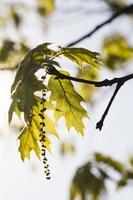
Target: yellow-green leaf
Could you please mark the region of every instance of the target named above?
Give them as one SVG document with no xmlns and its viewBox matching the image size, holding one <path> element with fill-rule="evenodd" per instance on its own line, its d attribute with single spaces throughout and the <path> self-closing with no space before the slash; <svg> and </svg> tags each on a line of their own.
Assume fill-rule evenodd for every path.
<svg viewBox="0 0 133 200">
<path fill-rule="evenodd" d="M 90 51 L 88 49 L 80 48 L 61 48 L 61 54 L 68 58 L 69 59 L 74 62 L 79 66 L 82 68 L 84 64 L 85 63 L 92 67 L 96 67 L 97 68 L 101 62 L 100 58 L 99 57 L 99 53 Z"/>
<path fill-rule="evenodd" d="M 50 102 L 51 102 L 55 101 L 56 103 L 54 115 L 56 122 L 62 117 L 66 118 L 65 119 L 66 125 L 69 131 L 71 127 L 74 127 L 76 130 L 78 132 L 82 134 L 83 134 L 84 125 L 82 119 L 88 117 L 86 110 L 81 106 L 81 102 L 84 101 L 82 97 L 76 92 L 70 80 L 65 80 L 55 79 L 55 76 L 51 76 L 51 77 L 48 84 L 48 90 L 51 91 Z M 65 72 L 61 72 L 68 75 L 70 75 L 69 74 Z"/>
<path fill-rule="evenodd" d="M 36 136 L 34 135 L 34 131 L 32 129 L 28 128 L 24 128 L 20 136 L 19 135 L 20 144 L 19 149 L 21 156 L 22 160 L 24 160 L 26 158 L 28 158 L 29 160 L 30 156 L 31 150 L 34 150 L 37 156 L 39 157 L 40 155 L 40 149 Z"/>
<path fill-rule="evenodd" d="M 40 142 L 40 134 L 42 134 L 41 129 L 40 121 L 41 122 L 43 121 L 39 115 L 39 114 L 41 107 L 40 103 L 38 102 L 36 107 L 35 105 L 33 108 L 33 115 L 31 123 L 27 126 L 29 127 L 25 127 L 19 137 L 20 143 L 19 149 L 21 156 L 21 157 L 23 161 L 26 157 L 29 158 L 30 158 L 31 151 L 33 150 L 39 158 L 40 156 L 40 152 L 41 152 L 39 143 L 43 143 L 45 142 Z M 51 146 L 51 142 L 49 138 L 48 139 L 49 134 L 51 134 L 57 137 L 58 137 L 58 133 L 55 126 L 54 121 L 49 118 L 46 114 L 44 114 L 45 122 L 46 140 L 45 145 L 47 149 L 47 150 L 51 151 L 50 144 Z"/>
<path fill-rule="evenodd" d="M 104 59 L 107 66 L 109 68 L 113 70 L 124 67 L 123 64 L 124 63 L 128 61 L 132 58 L 133 58 L 133 48 L 129 45 L 127 40 L 124 36 L 115 34 L 110 36 L 109 36 L 104 39 L 103 46 Z"/>
<path fill-rule="evenodd" d="M 30 113 L 33 106 L 36 105 L 37 100 L 34 94 L 36 91 L 40 91 L 46 88 L 46 86 L 42 84 L 42 82 L 37 79 L 35 75 L 31 73 L 32 74 L 27 75 L 27 76 L 23 82 L 19 82 L 17 86 L 16 91 L 13 93 L 12 98 L 13 99 L 9 112 L 9 122 L 11 122 L 13 112 L 15 112 L 20 115 L 19 111 L 20 112 L 24 112 L 24 117 L 26 122 L 29 122 L 30 120 Z"/>
</svg>

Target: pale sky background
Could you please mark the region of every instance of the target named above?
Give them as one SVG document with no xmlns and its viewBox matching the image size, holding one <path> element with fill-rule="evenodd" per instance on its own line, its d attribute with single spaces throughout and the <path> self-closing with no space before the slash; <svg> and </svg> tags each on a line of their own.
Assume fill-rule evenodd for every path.
<svg viewBox="0 0 133 200">
<path fill-rule="evenodd" d="M 43 174 L 43 164 L 37 159 L 33 153 L 30 161 L 22 162 L 18 151 L 17 150 L 18 146 L 17 135 L 9 128 L 7 120 L 7 115 L 10 102 L 10 86 L 13 81 L 15 73 L 11 72 L 3 71 L 0 74 L 0 92 L 1 96 L 0 101 L 0 180 L 0 200 L 35 200 L 37 199 L 41 200 L 45 199 L 68 200 L 70 184 L 76 169 L 82 164 L 88 160 L 95 151 L 99 151 L 113 157 L 118 160 L 126 162 L 129 156 L 133 154 L 133 110 L 132 106 L 133 98 L 133 94 L 132 90 L 133 86 L 133 80 L 131 80 L 124 85 L 118 94 L 113 104 L 107 117 L 102 131 L 100 132 L 95 129 L 95 124 L 100 118 L 104 110 L 113 91 L 108 88 L 106 93 L 98 101 L 93 109 L 88 108 L 91 120 L 86 122 L 85 136 L 83 138 L 74 132 L 68 133 L 61 122 L 58 127 L 60 133 L 60 140 L 53 138 L 52 141 L 52 153 L 49 157 L 50 166 L 52 174 L 52 179 L 48 182 Z M 34 46 L 45 41 L 49 41 L 59 45 L 64 45 L 72 41 L 92 29 L 96 24 L 108 17 L 108 13 L 104 13 L 99 15 L 85 14 L 84 15 L 75 13 L 67 14 L 59 13 L 56 11 L 48 20 L 47 22 L 41 22 L 37 25 L 37 20 L 33 17 L 32 13 L 28 13 L 25 17 L 25 22 L 27 26 L 27 29 L 21 31 L 22 36 L 26 36 L 30 39 L 30 43 Z M 133 46 L 133 39 L 132 35 L 133 29 L 133 20 L 122 17 L 111 24 L 105 27 L 90 38 L 77 45 L 95 51 L 100 51 L 101 42 L 105 34 L 109 34 L 114 32 L 123 33 L 128 36 Z M 112 185 L 109 185 L 109 193 L 108 200 L 133 200 L 133 185 L 119 191 L 115 191 Z M 77 152 L 76 155 L 64 158 L 60 158 L 58 147 L 65 138 L 73 140 L 77 148 Z M 4 33 L 0 33 L 0 36 L 3 37 L 10 34 L 13 39 L 16 39 L 17 35 L 14 31 L 7 29 Z M 48 28 L 46 32 L 39 32 L 39 27 L 43 25 L 47 24 Z M 102 78 L 113 77 L 115 74 L 109 74 L 102 69 L 101 70 L 103 71 Z M 126 73 L 132 72 L 132 66 L 124 72 L 117 73 L 118 76 L 122 75 Z M 62 1 L 62 7 L 65 7 L 64 4 L 68 4 L 72 0 Z M 30 0 L 26 3 L 33 6 L 32 0 Z M 58 8 L 62 0 L 58 0 Z M 1 2 L 10 2 L 12 1 L 7 1 L 1 0 Z M 94 1 L 90 0 L 93 7 Z M 32 22 L 30 26 L 28 22 Z"/>
</svg>

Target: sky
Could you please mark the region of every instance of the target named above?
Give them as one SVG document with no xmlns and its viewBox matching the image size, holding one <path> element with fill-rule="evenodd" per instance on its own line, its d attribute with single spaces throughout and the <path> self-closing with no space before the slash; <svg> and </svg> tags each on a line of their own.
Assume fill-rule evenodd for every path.
<svg viewBox="0 0 133 200">
<path fill-rule="evenodd" d="M 86 122 L 85 134 L 83 138 L 77 134 L 72 130 L 69 134 L 64 126 L 60 122 L 57 129 L 61 132 L 60 139 L 52 138 L 52 153 L 49 157 L 50 166 L 52 174 L 52 179 L 49 181 L 45 180 L 42 163 L 32 154 L 30 161 L 21 162 L 19 151 L 17 151 L 19 143 L 17 139 L 17 135 L 8 125 L 7 116 L 10 103 L 10 87 L 15 75 L 15 72 L 2 71 L 0 75 L 1 84 L 0 85 L 1 98 L 0 105 L 0 156 L 0 199 L 5 200 L 26 200 L 47 199 L 51 200 L 55 199 L 62 200 L 68 200 L 69 194 L 70 184 L 76 169 L 89 159 L 94 152 L 99 151 L 115 158 L 121 161 L 127 161 L 128 156 L 133 155 L 133 135 L 132 118 L 133 108 L 132 110 L 133 95 L 132 91 L 133 85 L 133 80 L 131 80 L 125 84 L 119 92 L 105 121 L 103 129 L 101 132 L 95 129 L 95 124 L 100 118 L 104 110 L 113 91 L 108 88 L 103 96 L 98 101 L 93 109 L 88 108 L 91 120 Z M 62 13 L 56 13 L 48 19 L 50 22 L 46 31 L 44 32 L 39 31 L 39 26 L 41 26 L 43 22 L 38 23 L 32 16 L 32 14 L 27 14 L 26 18 L 27 30 L 22 30 L 21 34 L 28 37 L 33 46 L 46 41 L 50 41 L 58 45 L 65 45 L 92 29 L 97 24 L 106 18 L 108 14 L 104 13 L 100 16 L 85 14 L 83 17 L 80 12 L 78 15 L 73 13 L 67 16 Z M 87 40 L 82 42 L 77 46 L 85 47 L 91 50 L 99 51 L 101 43 L 105 34 L 108 34 L 114 31 L 119 32 L 119 31 L 127 35 L 133 30 L 131 21 L 122 17 L 122 19 L 118 19 L 113 23 L 104 28 Z M 108 200 L 133 200 L 133 190 L 131 186 L 116 192 L 111 184 L 109 186 L 109 193 Z M 59 146 L 64 139 L 72 140 L 77 148 L 76 155 L 63 158 L 59 155 Z M 104 78 L 107 74 L 103 69 L 100 70 L 103 71 L 102 78 Z M 12 30 L 11 33 L 12 37 L 17 37 Z M 133 68 L 129 67 L 127 73 L 131 72 Z M 118 76 L 123 75 L 123 72 L 117 72 Z M 28 24 L 30 20 L 33 21 L 29 27 Z M 108 74 L 108 77 L 113 77 L 113 74 Z M 9 30 L 5 32 L 7 35 Z M 73 69 L 69 71 L 73 73 Z M 130 42 L 133 42 L 132 37 Z M 118 26 L 119 23 L 122 26 Z"/>
</svg>

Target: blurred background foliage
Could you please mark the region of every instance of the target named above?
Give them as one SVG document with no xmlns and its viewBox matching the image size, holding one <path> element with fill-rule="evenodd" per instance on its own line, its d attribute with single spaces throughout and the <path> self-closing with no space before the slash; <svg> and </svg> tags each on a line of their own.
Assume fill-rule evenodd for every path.
<svg viewBox="0 0 133 200">
<path fill-rule="evenodd" d="M 94 153 L 93 157 L 89 159 L 89 161 L 85 164 L 78 168 L 73 178 L 71 186 L 70 195 L 70 200 L 74 200 L 78 198 L 82 200 L 92 199 L 93 200 L 99 200 L 104 198 L 107 199 L 108 192 L 108 188 L 107 186 L 108 182 L 112 182 L 115 186 L 116 190 L 121 189 L 129 184 L 133 184 L 133 171 L 132 158 L 130 158 L 129 163 L 126 164 L 126 165 L 112 158 L 97 152 L 98 153 Z"/>
<path fill-rule="evenodd" d="M 17 68 L 19 63 L 20 63 L 24 56 L 26 54 L 29 49 L 23 41 L 19 43 L 15 43 L 14 41 L 7 39 L 3 40 L 5 41 L 1 41 L 0 54 L 0 69 L 2 70 L 7 69 L 5 70 L 9 69 L 7 70 L 13 70 Z"/>
<path fill-rule="evenodd" d="M 60 8 L 57 5 L 55 0 L 35 0 L 33 4 L 27 4 L 23 1 L 19 1 L 15 3 L 11 1 L 1 3 L 0 12 L 0 33 L 4 32 L 0 39 L 0 70 L 16 70 L 20 62 L 26 53 L 32 46 L 29 42 L 27 38 L 22 35 L 21 30 L 24 26 L 24 19 L 28 12 L 33 12 L 33 13 L 38 21 L 42 20 L 43 23 L 47 21 L 49 16 L 53 15 L 57 10 L 62 13 L 62 8 L 64 13 L 69 10 L 69 1 L 65 6 Z M 116 189 L 120 189 L 133 182 L 133 158 L 130 158 L 127 164 L 122 163 L 98 152 L 91 156 L 88 160 L 88 162 L 79 167 L 75 173 L 74 177 L 73 177 L 70 189 L 70 200 L 76 200 L 77 196 L 82 200 L 86 200 L 90 199 L 95 200 L 99 200 L 108 195 L 108 182 L 112 181 L 116 188 Z M 121 33 L 115 32 L 115 30 L 110 34 L 109 34 L 103 39 L 100 50 L 104 65 L 106 71 L 110 71 L 115 74 L 120 70 L 124 70 L 133 59 L 133 47 L 130 43 L 127 36 Z M 95 87 L 84 84 L 80 84 L 77 88 L 89 105 L 93 106 L 96 94 L 100 94 L 100 89 L 96 89 Z M 86 64 L 82 70 L 79 69 L 76 73 L 76 77 L 92 80 L 99 80 L 101 77 L 101 70 L 99 69 L 90 68 Z M 111 15 L 116 12 L 120 11 L 123 8 L 128 5 L 128 1 L 124 0 L 98 0 L 97 2 L 105 2 L 105 7 L 110 14 Z M 74 156 L 76 152 L 76 148 L 74 144 L 70 141 L 64 141 L 59 147 L 61 156 L 64 156 L 70 154 Z M 89 8 L 89 0 L 83 1 L 78 0 L 76 11 L 77 13 L 81 10 L 83 11 L 83 15 Z M 17 34 L 17 39 L 15 40 L 10 37 L 10 30 L 11 26 Z M 128 17 L 132 17 L 133 13 L 132 11 L 131 13 L 127 13 Z M 8 34 L 4 34 L 6 29 L 8 29 Z M 17 130 L 17 124 L 14 129 Z M 76 12 L 73 9 L 72 12 Z M 72 9 L 76 7 L 72 7 Z M 42 25 L 42 29 L 44 28 Z"/>
</svg>

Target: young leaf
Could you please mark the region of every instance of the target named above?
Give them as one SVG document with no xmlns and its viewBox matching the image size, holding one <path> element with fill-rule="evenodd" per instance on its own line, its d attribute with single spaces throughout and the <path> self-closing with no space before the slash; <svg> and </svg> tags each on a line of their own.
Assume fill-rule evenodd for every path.
<svg viewBox="0 0 133 200">
<path fill-rule="evenodd" d="M 70 58 L 82 67 L 84 63 L 86 63 L 94 67 L 97 66 L 97 62 L 99 62 L 98 53 L 92 52 L 85 49 L 75 48 L 67 49 L 69 48 L 63 48 L 59 51 L 55 51 L 48 48 L 50 43 L 44 43 L 29 51 L 21 63 L 18 70 L 13 84 L 11 89 L 12 97 L 12 101 L 11 106 L 9 112 L 9 123 L 12 119 L 12 116 L 14 112 L 20 117 L 22 112 L 24 115 L 24 119 L 26 123 L 26 126 L 19 137 L 20 141 L 20 145 L 19 150 L 21 154 L 22 159 L 30 157 L 31 150 L 34 150 L 38 158 L 40 154 L 40 149 L 39 142 L 43 143 L 44 146 L 50 151 L 50 141 L 48 137 L 48 133 L 51 133 L 57 137 L 58 137 L 58 133 L 55 127 L 55 123 L 62 117 L 64 117 L 68 131 L 73 126 L 79 134 L 83 134 L 84 125 L 82 119 L 88 117 L 86 110 L 81 106 L 81 102 L 85 100 L 75 91 L 75 90 L 70 80 L 60 79 L 55 79 L 55 76 L 51 74 L 47 87 L 42 82 L 38 80 L 35 74 L 38 70 L 43 69 L 45 70 L 44 73 L 50 72 L 50 68 L 58 67 L 60 66 L 58 62 L 53 59 L 61 55 L 63 55 Z M 44 95 L 45 88 L 46 89 L 51 92 L 50 96 L 48 100 L 42 98 L 42 100 L 40 103 L 40 97 L 34 94 L 38 91 L 43 91 L 41 95 Z M 40 113 L 42 109 L 42 103 L 45 109 L 54 111 L 54 117 L 55 118 L 51 119 L 45 114 Z M 42 137 L 42 129 L 46 136 L 46 144 L 44 145 L 44 140 L 40 138 L 40 134 Z M 70 75 L 66 72 L 61 72 L 67 75 Z M 56 101 L 56 105 L 52 103 Z M 42 77 L 45 77 L 43 73 Z M 41 121 L 44 119 L 44 122 Z M 44 123 L 44 125 L 41 124 Z"/>
<path fill-rule="evenodd" d="M 65 80 L 55 79 L 55 76 L 51 76 L 51 77 L 48 84 L 48 90 L 51 91 L 50 102 L 51 102 L 55 101 L 56 103 L 54 115 L 56 122 L 62 117 L 64 117 L 66 122 L 66 127 L 67 125 L 68 130 L 72 127 L 74 127 L 76 130 L 78 132 L 82 134 L 83 134 L 84 125 L 82 121 L 83 119 L 88 117 L 87 114 L 86 110 L 79 104 L 83 101 L 84 101 L 82 97 L 76 92 L 70 80 Z M 67 75 L 69 75 L 69 74 L 63 71 L 61 72 Z"/>
<path fill-rule="evenodd" d="M 30 159 L 28 158 L 30 158 L 30 154 L 31 150 L 34 150 L 37 156 L 39 157 L 40 155 L 40 149 L 38 144 L 37 139 L 34 134 L 34 130 L 33 132 L 32 128 L 24 128 L 22 132 L 19 137 L 20 143 L 19 149 L 21 156 L 22 160 L 24 160 L 26 158 Z"/>
<path fill-rule="evenodd" d="M 46 86 L 42 84 L 42 82 L 38 80 L 34 74 L 29 74 L 29 78 L 27 75 L 27 81 L 25 78 L 25 81 L 21 82 L 18 84 L 15 92 L 12 96 L 13 101 L 12 102 L 9 112 L 9 122 L 11 122 L 13 112 L 16 112 L 17 115 L 20 115 L 19 112 L 24 112 L 25 121 L 28 122 L 30 121 L 30 113 L 33 106 L 36 105 L 37 101 L 34 94 L 37 90 L 38 91 L 42 90 L 46 88 Z"/>
<path fill-rule="evenodd" d="M 57 54 L 56 52 L 48 48 L 48 45 L 49 47 L 50 43 L 44 43 L 29 51 L 26 55 L 22 62 L 20 63 L 19 68 L 18 70 L 13 84 L 11 90 L 12 94 L 16 89 L 16 85 L 17 86 L 19 82 L 23 82 L 28 79 L 31 74 L 33 74 L 38 70 L 44 67 L 41 65 L 48 61 L 47 57 L 49 58 Z"/>
<path fill-rule="evenodd" d="M 85 63 L 92 67 L 96 67 L 96 69 L 99 65 L 101 61 L 99 57 L 99 53 L 90 51 L 86 49 L 82 48 L 61 48 L 60 51 L 61 49 L 61 54 L 68 58 L 69 59 L 74 62 L 79 66 L 82 68 L 84 63 Z"/>
<path fill-rule="evenodd" d="M 40 156 L 40 152 L 41 152 L 39 144 L 40 142 L 40 134 L 42 133 L 41 128 L 40 122 L 42 121 L 41 117 L 39 115 L 41 107 L 41 106 L 38 101 L 37 106 L 36 106 L 33 107 L 33 114 L 31 123 L 26 127 L 23 130 L 18 139 L 20 140 L 20 144 L 19 149 L 21 156 L 22 160 L 24 160 L 26 158 L 30 158 L 31 151 L 33 150 L 39 158 Z M 58 137 L 58 133 L 55 127 L 54 121 L 52 120 L 45 114 L 44 117 L 45 117 L 45 121 L 46 127 L 45 125 L 45 130 L 47 134 L 46 136 L 46 140 L 45 144 L 47 149 L 50 151 L 50 145 L 51 143 L 48 137 L 48 136 L 50 133 L 57 137 Z M 45 143 L 43 142 L 42 142 L 40 143 Z"/>
</svg>

